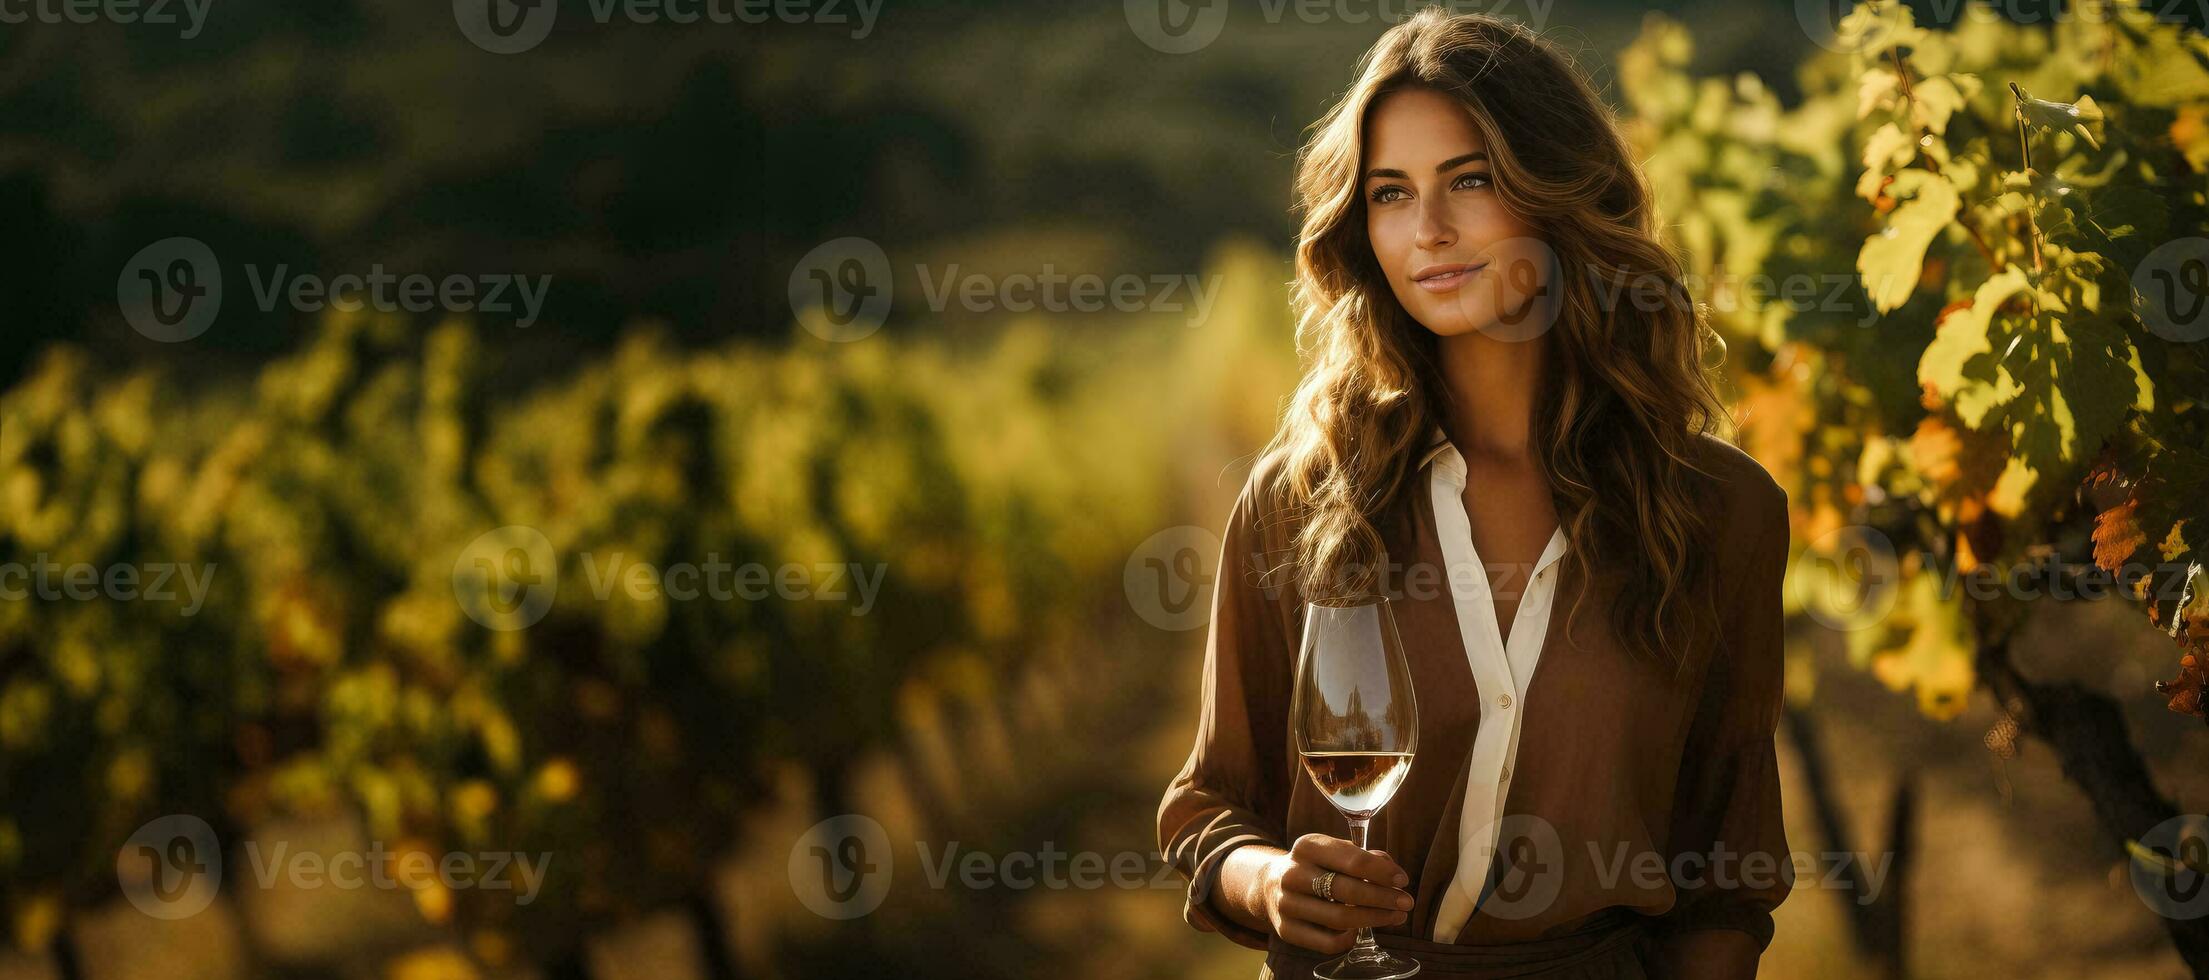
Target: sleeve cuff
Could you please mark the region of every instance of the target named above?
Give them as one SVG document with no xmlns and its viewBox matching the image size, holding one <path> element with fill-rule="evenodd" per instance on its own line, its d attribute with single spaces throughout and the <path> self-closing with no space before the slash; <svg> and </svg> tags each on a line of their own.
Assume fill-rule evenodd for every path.
<svg viewBox="0 0 2209 980">
<path fill-rule="evenodd" d="M 1239 846 L 1254 843 L 1272 843 L 1263 835 L 1252 832 L 1243 832 L 1227 838 L 1208 853 L 1193 871 L 1185 894 L 1184 919 L 1189 925 L 1202 931 L 1215 932 L 1243 946 L 1261 951 L 1268 949 L 1270 937 L 1266 933 L 1246 927 L 1230 919 L 1213 908 L 1209 900 L 1226 856 Z"/>
</svg>

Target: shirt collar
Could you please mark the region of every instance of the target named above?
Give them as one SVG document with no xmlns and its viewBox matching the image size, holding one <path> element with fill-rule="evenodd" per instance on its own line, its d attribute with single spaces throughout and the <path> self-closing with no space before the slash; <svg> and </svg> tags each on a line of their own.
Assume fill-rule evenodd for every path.
<svg viewBox="0 0 2209 980">
<path fill-rule="evenodd" d="M 1461 454 L 1449 440 L 1440 425 L 1436 423 L 1430 431 L 1430 442 L 1419 464 L 1422 471 L 1431 464 L 1434 468 L 1433 478 L 1458 491 L 1465 489 L 1468 479 L 1468 468 Z M 1561 526 L 1537 563 L 1538 568 L 1544 568 L 1558 559 L 1570 546 Z"/>
<path fill-rule="evenodd" d="M 1438 474 L 1446 475 L 1457 488 L 1464 489 L 1467 476 L 1467 468 L 1462 456 L 1448 439 L 1440 425 L 1436 424 L 1430 428 L 1430 440 L 1427 448 L 1419 463 L 1419 468 L 1423 470 L 1431 464 L 1438 466 Z"/>
</svg>

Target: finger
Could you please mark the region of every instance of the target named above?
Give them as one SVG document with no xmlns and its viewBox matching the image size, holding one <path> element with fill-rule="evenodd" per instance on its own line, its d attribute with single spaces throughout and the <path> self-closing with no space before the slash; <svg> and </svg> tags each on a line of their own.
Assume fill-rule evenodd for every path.
<svg viewBox="0 0 2209 980">
<path fill-rule="evenodd" d="M 1332 884 L 1330 897 L 1334 902 L 1370 908 L 1402 911 L 1412 909 L 1415 899 L 1408 891 L 1373 883 L 1346 875 L 1339 875 Z"/>
<path fill-rule="evenodd" d="M 1350 930 L 1398 925 L 1405 921 L 1407 913 L 1387 909 L 1358 907 L 1322 900 L 1314 897 L 1289 893 L 1282 896 L 1280 903 L 1281 912 L 1285 917 L 1310 922 L 1329 929 Z"/>
<path fill-rule="evenodd" d="M 1413 906 L 1413 896 L 1405 890 L 1371 883 L 1351 875 L 1338 872 L 1330 888 L 1330 895 L 1324 900 L 1372 908 L 1407 910 Z M 1326 873 L 1326 869 L 1298 860 L 1284 879 L 1284 890 L 1309 895 L 1317 895 L 1317 879 Z"/>
<path fill-rule="evenodd" d="M 1330 931 L 1303 921 L 1290 920 L 1283 923 L 1278 932 L 1282 939 L 1294 945 L 1328 956 L 1347 952 L 1353 944 L 1354 934 L 1350 931 Z"/>
<path fill-rule="evenodd" d="M 1294 854 L 1297 858 L 1324 868 L 1384 885 L 1406 885 L 1409 880 L 1403 869 L 1391 859 L 1377 852 L 1360 848 L 1348 841 L 1311 833 L 1301 838 L 1295 843 L 1300 850 Z"/>
<path fill-rule="evenodd" d="M 1391 910 L 1350 906 L 1301 895 L 1286 894 L 1282 896 L 1279 907 L 1285 917 L 1301 919 L 1330 929 L 1350 929 L 1400 925 L 1407 917 L 1407 913 Z"/>
</svg>

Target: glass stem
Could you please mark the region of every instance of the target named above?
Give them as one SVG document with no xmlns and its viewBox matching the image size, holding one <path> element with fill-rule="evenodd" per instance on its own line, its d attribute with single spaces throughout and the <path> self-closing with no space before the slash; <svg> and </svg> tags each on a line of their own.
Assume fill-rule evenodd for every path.
<svg viewBox="0 0 2209 980">
<path fill-rule="evenodd" d="M 1357 930 L 1354 945 L 1348 956 L 1352 958 L 1359 958 L 1379 951 L 1370 927 L 1362 926 Z M 1360 850 L 1368 848 L 1368 816 L 1346 816 L 1351 834 L 1351 840 Z"/>
</svg>

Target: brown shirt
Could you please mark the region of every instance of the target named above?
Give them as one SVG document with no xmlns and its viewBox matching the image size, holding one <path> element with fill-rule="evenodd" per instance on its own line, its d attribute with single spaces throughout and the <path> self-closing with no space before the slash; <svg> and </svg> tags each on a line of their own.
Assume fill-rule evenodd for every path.
<svg viewBox="0 0 2209 980">
<path fill-rule="evenodd" d="M 1406 924 L 1378 931 L 1469 946 L 1512 943 L 1573 934 L 1613 906 L 1647 917 L 1656 935 L 1701 928 L 1736 928 L 1769 945 L 1773 910 L 1788 894 L 1794 877 L 1782 826 L 1774 732 L 1782 702 L 1782 582 L 1789 540 L 1786 492 L 1751 458 L 1717 438 L 1698 439 L 1717 561 L 1719 638 L 1682 676 L 1627 653 L 1610 632 L 1606 581 L 1593 579 L 1575 615 L 1580 564 L 1554 563 L 1553 609 L 1521 697 L 1481 690 L 1475 670 L 1495 678 L 1490 651 L 1468 651 L 1459 613 L 1493 616 L 1487 596 L 1466 604 L 1450 584 L 1448 555 L 1469 552 L 1437 529 L 1463 533 L 1462 514 L 1437 513 L 1433 452 L 1378 527 L 1393 571 L 1385 584 L 1406 652 L 1419 712 L 1419 754 L 1395 797 L 1371 822 L 1367 846 L 1388 852 L 1410 875 L 1415 904 Z M 1349 837 L 1348 824 L 1302 771 L 1287 720 L 1303 618 L 1302 601 L 1288 575 L 1260 576 L 1293 556 L 1291 523 L 1263 511 L 1260 488 L 1280 463 L 1269 456 L 1255 467 L 1230 513 L 1214 595 L 1197 738 L 1190 759 L 1166 791 L 1159 813 L 1160 849 L 1190 880 L 1184 915 L 1193 926 L 1265 950 L 1269 936 L 1237 925 L 1207 904 L 1220 861 L 1232 848 L 1257 841 L 1284 848 L 1307 832 Z M 1494 849 L 1481 899 L 1462 923 L 1437 921 L 1466 840 L 1478 841 L 1465 817 L 1466 787 L 1485 765 L 1500 771 L 1501 822 L 1485 827 Z M 1512 729 L 1481 725 L 1483 710 L 1520 712 L 1508 756 L 1476 741 Z"/>
</svg>

